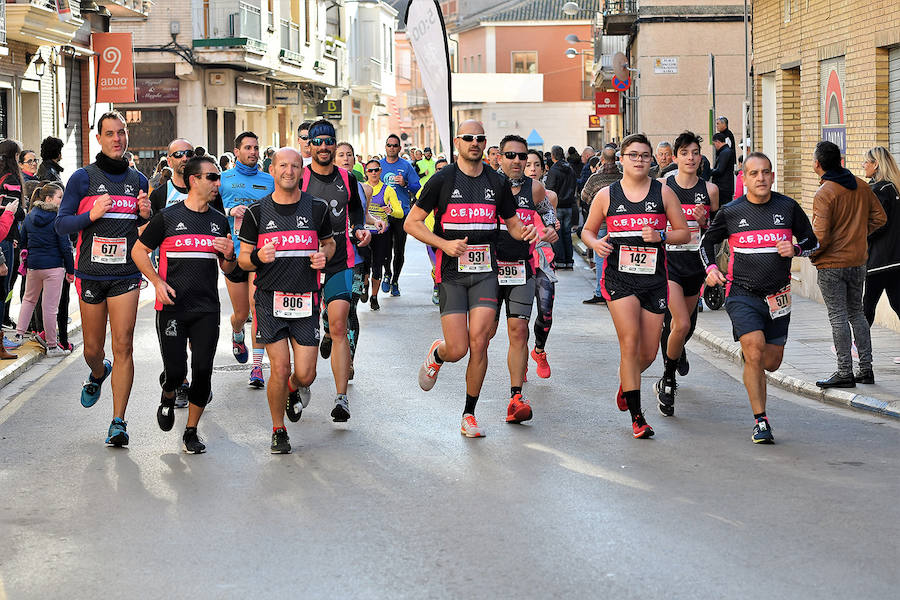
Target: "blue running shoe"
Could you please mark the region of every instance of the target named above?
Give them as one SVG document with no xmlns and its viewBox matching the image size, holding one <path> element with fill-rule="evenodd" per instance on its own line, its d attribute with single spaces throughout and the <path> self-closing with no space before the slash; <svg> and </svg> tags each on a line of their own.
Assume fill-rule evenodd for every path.
<svg viewBox="0 0 900 600">
<path fill-rule="evenodd" d="M 390 288 L 390 290 L 391 296 L 395 297 L 399 297 L 400 296 L 400 292 L 399 287 L 397 284 L 392 284 Z"/>
<path fill-rule="evenodd" d="M 233 350 L 233 354 L 237 361 L 242 364 L 247 363 L 249 355 L 248 353 L 248 349 L 245 343 L 242 335 L 240 341 L 236 341 L 234 334 L 232 340 Z"/>
<path fill-rule="evenodd" d="M 771 444 L 775 442 L 771 427 L 766 417 L 763 417 L 756 420 L 751 439 L 754 443 L 761 444 Z"/>
<path fill-rule="evenodd" d="M 381 289 L 383 293 L 387 293 L 391 291 L 391 286 L 387 278 L 385 278 L 384 280 L 383 278 L 381 285 Z"/>
<path fill-rule="evenodd" d="M 251 370 L 250 378 L 248 385 L 257 389 L 261 389 L 265 387 L 265 382 L 263 372 L 261 366 L 254 366 Z"/>
<path fill-rule="evenodd" d="M 126 429 L 127 423 L 119 417 L 113 419 L 108 431 L 108 436 L 105 443 L 109 446 L 122 447 L 128 445 L 129 439 Z"/>
<path fill-rule="evenodd" d="M 104 376 L 98 381 L 94 380 L 93 376 L 89 374 L 89 378 L 84 382 L 81 397 L 81 404 L 86 408 L 90 408 L 99 400 L 101 392 L 102 385 L 105 380 L 110 374 L 112 370 L 112 363 L 108 360 L 104 360 Z"/>
</svg>

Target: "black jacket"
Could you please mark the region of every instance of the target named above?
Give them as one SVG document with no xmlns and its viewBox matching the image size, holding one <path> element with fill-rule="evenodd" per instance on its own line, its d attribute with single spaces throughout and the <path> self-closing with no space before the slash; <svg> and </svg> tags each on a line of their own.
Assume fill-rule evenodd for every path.
<svg viewBox="0 0 900 600">
<path fill-rule="evenodd" d="M 564 159 L 553 164 L 547 176 L 545 186 L 556 193 L 558 198 L 557 208 L 572 208 L 575 204 L 575 193 L 577 182 L 576 174 Z"/>
<path fill-rule="evenodd" d="M 734 168 L 735 164 L 735 153 L 729 146 L 725 145 L 722 148 L 716 151 L 716 157 L 715 166 L 711 172 L 711 177 L 710 181 L 718 186 L 720 191 L 720 198 L 731 198 L 734 192 L 735 182 Z"/>
<path fill-rule="evenodd" d="M 46 160 L 40 164 L 36 173 L 36 178 L 41 181 L 46 182 L 56 182 L 62 184 L 61 173 L 63 169 L 59 164 L 51 160 Z"/>
<path fill-rule="evenodd" d="M 868 247 L 867 274 L 872 275 L 900 268 L 900 194 L 890 181 L 883 180 L 871 183 L 871 188 L 881 204 L 887 216 L 887 224 L 868 236 L 869 249 Z"/>
</svg>

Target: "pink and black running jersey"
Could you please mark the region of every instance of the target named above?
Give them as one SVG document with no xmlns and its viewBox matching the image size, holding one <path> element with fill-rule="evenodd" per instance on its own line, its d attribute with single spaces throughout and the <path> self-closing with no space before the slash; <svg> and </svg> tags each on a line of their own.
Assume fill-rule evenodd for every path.
<svg viewBox="0 0 900 600">
<path fill-rule="evenodd" d="M 500 221 L 516 215 L 516 202 L 513 197 L 509 183 L 486 167 L 478 177 L 471 177 L 461 172 L 454 164 L 443 169 L 429 179 L 416 204 L 426 212 L 435 211 L 434 233 L 443 239 L 456 240 L 468 238 L 468 246 L 489 246 L 493 276 L 497 276 L 497 243 Z M 444 255 L 442 250 L 436 249 L 436 282 L 451 281 L 463 278 L 468 274 L 459 270 L 459 258 Z"/>
<path fill-rule="evenodd" d="M 223 214 L 211 208 L 204 212 L 190 210 L 182 201 L 158 212 L 141 234 L 140 241 L 150 249 L 159 248 L 159 276 L 176 291 L 173 305 L 164 305 L 157 301 L 155 307 L 157 311 L 184 312 L 219 312 L 220 306 L 218 292 L 219 253 L 213 248 L 213 240 L 226 237 L 229 232 L 228 220 Z"/>
<path fill-rule="evenodd" d="M 530 259 L 536 242 L 526 242 L 513 238 L 509 233 L 506 224 L 501 221 L 497 247 L 498 260 L 505 261 L 525 261 L 528 278 L 534 274 Z M 516 213 L 523 226 L 532 225 L 536 226 L 539 222 L 538 215 L 533 201 L 532 188 L 533 179 L 526 177 L 524 182 L 518 193 L 512 193 L 517 204 Z"/>
<path fill-rule="evenodd" d="M 335 253 L 325 266 L 325 273 L 335 273 L 355 266 L 355 253 L 353 241 L 351 237 L 353 227 L 362 227 L 364 222 L 363 205 L 359 198 L 359 187 L 355 177 L 350 177 L 346 170 L 335 166 L 331 174 L 327 176 L 317 174 L 309 167 L 304 168 L 301 189 L 315 197 L 324 200 L 329 209 L 328 214 L 336 245 Z"/>
<path fill-rule="evenodd" d="M 294 293 L 316 292 L 319 288 L 319 271 L 310 267 L 311 256 L 319 250 L 319 241 L 332 237 L 332 225 L 328 216 L 329 208 L 326 202 L 302 191 L 300 200 L 293 204 L 276 204 L 269 194 L 250 207 L 245 214 L 240 235 L 240 241 L 260 248 L 271 240 L 277 249 L 275 261 L 258 267 L 255 283 L 258 288 L 263 290 Z"/>
<path fill-rule="evenodd" d="M 686 277 L 703 273 L 704 267 L 699 255 L 699 242 L 702 235 L 701 229 L 694 215 L 695 206 L 704 206 L 707 220 L 707 227 L 710 214 L 711 201 L 708 194 L 705 180 L 699 178 L 696 184 L 690 190 L 680 187 L 673 176 L 666 178 L 666 185 L 675 193 L 684 214 L 691 233 L 691 239 L 688 243 L 679 245 L 666 245 L 668 271 Z M 670 224 L 666 230 L 671 230 Z"/>
<path fill-rule="evenodd" d="M 819 246 L 808 217 L 798 203 L 791 198 L 773 191 L 769 200 L 762 204 L 752 203 L 744 196 L 727 204 L 719 210 L 714 221 L 702 239 L 700 255 L 705 268 L 715 263 L 715 246 L 728 239 L 730 254 L 726 277 L 726 294 L 765 296 L 775 293 L 790 283 L 791 258 L 780 256 L 776 248 L 778 241 L 790 241 L 801 249 L 799 255 L 807 256 Z"/>
<path fill-rule="evenodd" d="M 129 169 L 122 183 L 111 181 L 101 169 L 94 164 L 83 167 L 89 178 L 88 191 L 79 204 L 77 214 L 89 213 L 97 199 L 105 194 L 109 194 L 113 204 L 106 214 L 80 231 L 76 247 L 76 273 L 79 277 L 122 278 L 139 276 L 139 272 L 131 257 L 131 251 L 138 236 L 139 217 L 136 197 L 141 193 L 141 177 L 135 169 Z"/>
<path fill-rule="evenodd" d="M 666 231 L 667 221 L 662 195 L 662 183 L 653 179 L 645 199 L 638 202 L 632 202 L 626 197 L 620 182 L 615 182 L 609 186 L 609 206 L 606 218 L 606 224 L 609 235 L 609 242 L 613 247 L 613 251 L 605 260 L 603 278 L 611 278 L 630 289 L 646 289 L 666 282 L 666 253 L 663 243 L 644 242 L 642 235 L 643 227 L 648 226 L 660 232 Z M 644 261 L 651 260 L 655 265 L 651 272 L 646 273 L 620 270 L 620 261 L 621 257 L 630 258 L 634 255 Z M 642 255 L 641 249 L 647 249 Z"/>
</svg>

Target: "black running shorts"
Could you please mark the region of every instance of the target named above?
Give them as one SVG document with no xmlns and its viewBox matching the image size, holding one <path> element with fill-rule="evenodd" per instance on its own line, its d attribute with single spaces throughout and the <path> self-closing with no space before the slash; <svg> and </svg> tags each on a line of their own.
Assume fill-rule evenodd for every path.
<svg viewBox="0 0 900 600">
<path fill-rule="evenodd" d="M 248 282 L 250 273 L 244 270 L 236 264 L 233 270 L 231 273 L 224 274 L 225 278 L 234 283 L 244 283 Z"/>
<path fill-rule="evenodd" d="M 672 270 L 668 270 L 668 280 L 678 284 L 682 287 L 683 295 L 687 297 L 699 295 L 706 277 L 706 273 L 702 271 L 693 275 L 685 276 L 675 272 Z"/>
<path fill-rule="evenodd" d="M 502 306 L 505 302 L 507 319 L 514 318 L 529 320 L 530 318 L 535 298 L 535 291 L 536 283 L 533 277 L 527 280 L 525 284 L 514 286 L 499 285 L 499 305 Z M 498 309 L 497 318 L 499 320 L 500 311 Z"/>
<path fill-rule="evenodd" d="M 87 304 L 99 304 L 105 301 L 109 298 L 114 297 L 140 289 L 141 278 L 134 278 L 110 280 L 97 280 L 76 278 L 75 283 L 79 298 Z"/>
<path fill-rule="evenodd" d="M 620 284 L 614 285 L 607 284 L 601 287 L 601 292 L 605 301 L 610 302 L 630 296 L 634 296 L 638 298 L 641 307 L 649 312 L 656 314 L 665 314 L 668 302 L 668 283 L 667 281 L 661 285 L 647 289 L 629 289 L 625 286 Z"/>
<path fill-rule="evenodd" d="M 255 317 L 257 326 L 256 341 L 263 344 L 274 343 L 289 337 L 302 346 L 318 346 L 320 337 L 319 328 L 320 301 L 318 292 L 313 292 L 312 315 L 308 317 L 293 319 L 289 319 L 273 316 L 273 310 L 274 292 L 257 288 L 254 297 L 256 305 Z"/>
<path fill-rule="evenodd" d="M 790 314 L 775 319 L 771 318 L 766 300 L 760 297 L 744 295 L 731 295 L 726 298 L 725 309 L 732 321 L 734 341 L 739 341 L 742 336 L 753 331 L 762 331 L 767 344 L 782 346 L 786 344 L 790 319 Z"/>
<path fill-rule="evenodd" d="M 452 314 L 466 314 L 474 307 L 484 307 L 498 310 L 499 285 L 496 271 L 482 274 L 472 274 L 449 282 L 445 281 L 438 284 L 439 294 L 439 306 L 441 316 Z"/>
</svg>

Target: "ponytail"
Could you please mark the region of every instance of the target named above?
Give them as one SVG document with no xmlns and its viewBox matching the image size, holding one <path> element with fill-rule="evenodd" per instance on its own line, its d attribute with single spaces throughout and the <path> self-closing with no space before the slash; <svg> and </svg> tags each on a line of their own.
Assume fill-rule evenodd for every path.
<svg viewBox="0 0 900 600">
<path fill-rule="evenodd" d="M 31 197 L 28 208 L 29 210 L 36 205 L 37 202 L 41 202 L 54 195 L 58 192 L 62 192 L 63 188 L 58 184 L 54 182 L 49 182 L 35 189 Z"/>
</svg>

